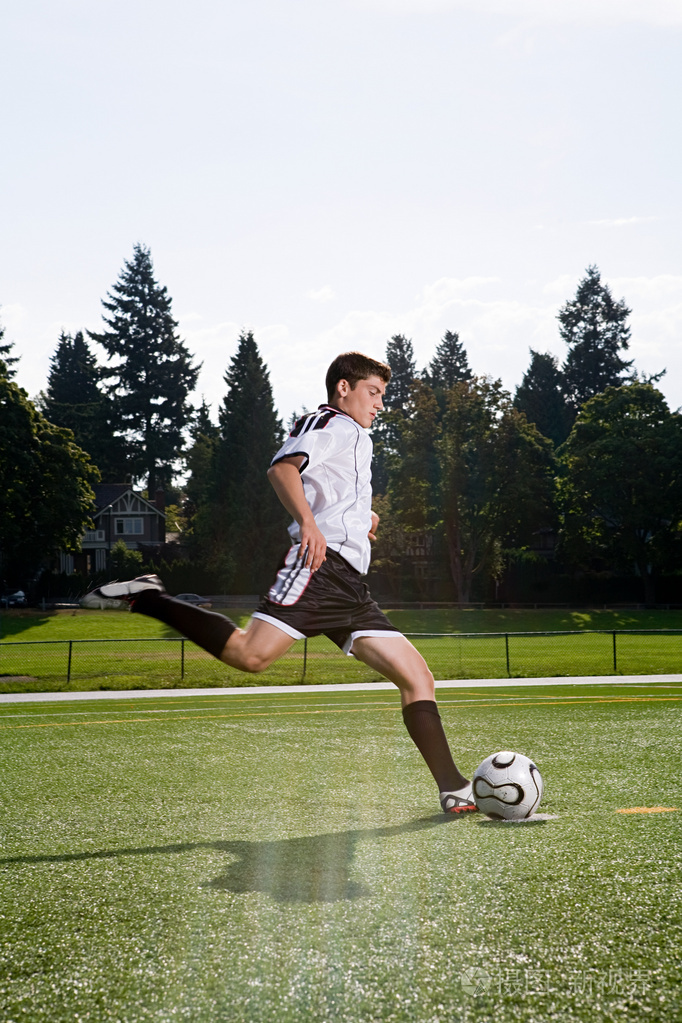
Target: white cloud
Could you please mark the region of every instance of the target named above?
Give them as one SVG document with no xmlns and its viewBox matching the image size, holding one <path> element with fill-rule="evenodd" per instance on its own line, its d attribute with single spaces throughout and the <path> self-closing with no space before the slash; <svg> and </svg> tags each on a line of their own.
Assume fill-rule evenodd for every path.
<svg viewBox="0 0 682 1023">
<path fill-rule="evenodd" d="M 654 277 L 625 277 L 615 278 L 610 284 L 612 292 L 625 295 L 628 305 L 635 305 L 660 308 L 664 305 L 677 304 L 682 303 L 682 275 L 662 274 Z"/>
<path fill-rule="evenodd" d="M 358 349 L 383 359 L 387 339 L 399 332 L 412 339 L 419 369 L 427 366 L 445 329 L 459 331 L 474 372 L 499 377 L 510 391 L 518 384 L 529 363 L 529 348 L 553 353 L 562 361 L 566 353 L 556 319 L 559 308 L 575 293 L 579 276 L 563 275 L 547 283 L 529 282 L 526 299 L 501 297 L 505 284 L 494 278 L 442 279 L 424 286 L 411 305 L 401 311 L 375 310 L 351 310 L 337 323 L 318 334 L 312 347 L 316 357 L 310 358 L 311 347 L 304 344 L 293 358 L 293 366 L 304 364 L 309 388 L 318 389 L 328 362 L 341 350 Z M 651 374 L 667 366 L 667 375 L 659 385 L 673 407 L 682 403 L 682 346 L 678 345 L 682 332 L 682 276 L 660 275 L 656 277 L 616 278 L 607 281 L 616 299 L 623 297 L 631 309 L 632 342 L 630 352 L 639 370 Z"/>
<path fill-rule="evenodd" d="M 682 4 L 677 0 L 512 0 L 453 0 L 350 0 L 352 6 L 381 10 L 393 14 L 421 14 L 433 12 L 473 11 L 479 14 L 534 22 L 585 25 L 617 25 L 625 23 L 643 23 L 658 26 L 669 26 L 682 25 Z"/>
<path fill-rule="evenodd" d="M 19 331 L 27 320 L 27 311 L 21 304 L 15 303 L 13 304 L 4 304 L 0 306 L 0 325 L 5 328 L 5 335 L 4 339 L 5 343 L 14 340 L 11 336 L 14 331 Z"/>
<path fill-rule="evenodd" d="M 667 373 L 658 386 L 667 395 L 672 406 L 676 407 L 682 404 L 682 353 L 679 342 L 682 335 L 682 276 L 664 274 L 653 277 L 629 277 L 617 278 L 610 282 L 613 294 L 624 297 L 627 304 L 633 311 L 630 318 L 631 332 L 630 356 L 635 359 L 636 367 L 644 372 L 655 373 L 666 367 Z"/>
<path fill-rule="evenodd" d="M 244 326 L 231 321 L 222 322 L 212 325 L 205 325 L 205 319 L 200 314 L 190 313 L 178 316 L 180 335 L 195 358 L 195 362 L 202 363 L 193 400 L 197 403 L 204 399 L 211 408 L 212 419 L 216 420 L 218 409 L 226 390 L 223 377 L 236 350 L 238 337 Z"/>
<path fill-rule="evenodd" d="M 653 216 L 642 217 L 636 216 L 626 218 L 620 218 L 593 220 L 587 222 L 589 226 L 605 227 L 621 227 L 653 222 L 660 218 Z"/>
<path fill-rule="evenodd" d="M 328 302 L 336 298 L 335 292 L 333 290 L 330 286 L 326 285 L 318 289 L 312 289 L 307 292 L 307 297 L 315 302 L 324 303 Z"/>
<path fill-rule="evenodd" d="M 341 351 L 358 350 L 383 360 L 388 339 L 399 332 L 412 339 L 418 368 L 428 365 L 446 328 L 459 332 L 474 372 L 501 378 L 506 388 L 513 391 L 530 363 L 529 348 L 553 353 L 563 362 L 566 352 L 559 334 L 556 316 L 560 307 L 573 296 L 581 275 L 562 275 L 550 281 L 529 281 L 521 287 L 495 277 L 441 278 L 424 285 L 411 302 L 398 309 L 351 309 L 320 331 L 312 332 L 282 323 L 247 325 L 228 320 L 210 325 L 201 316 L 189 314 L 180 317 L 180 332 L 203 365 L 194 400 L 205 397 L 215 418 L 225 393 L 224 374 L 235 352 L 240 331 L 252 328 L 270 375 L 276 406 L 285 421 L 293 411 L 315 408 L 324 398 L 324 377 L 330 361 Z M 649 374 L 666 367 L 668 372 L 659 385 L 674 408 L 682 402 L 682 275 L 664 274 L 652 277 L 619 277 L 606 280 L 615 298 L 624 298 L 631 310 L 632 341 L 630 351 L 638 369 Z"/>
<path fill-rule="evenodd" d="M 552 280 L 542 286 L 542 293 L 558 303 L 562 304 L 575 293 L 581 275 L 571 274 L 563 274 Z"/>
<path fill-rule="evenodd" d="M 258 347 L 269 371 L 276 403 L 283 415 L 299 400 L 298 383 L 301 377 L 299 370 L 310 358 L 309 346 L 293 355 L 296 346 L 291 343 L 289 326 L 283 324 L 255 325 L 226 321 L 214 324 L 205 324 L 205 318 L 198 314 L 189 313 L 179 317 L 180 333 L 190 350 L 202 365 L 194 395 L 195 404 L 204 399 L 211 408 L 212 417 L 214 421 L 226 393 L 225 374 L 236 351 L 240 334 L 245 330 L 253 330 Z M 295 398 L 289 399 L 288 392 L 292 379 L 296 377 L 294 389 Z"/>
<path fill-rule="evenodd" d="M 464 297 L 487 285 L 498 283 L 500 278 L 492 277 L 481 277 L 474 276 L 462 279 L 454 278 L 441 278 L 432 284 L 424 286 L 421 294 L 423 303 L 443 307 L 453 302 L 463 301 Z"/>
<path fill-rule="evenodd" d="M 447 329 L 458 331 L 466 348 L 472 368 L 476 373 L 501 377 L 510 389 L 519 380 L 529 361 L 528 350 L 530 346 L 544 350 L 560 347 L 555 319 L 557 308 L 556 301 L 525 302 L 475 294 L 478 290 L 489 291 L 491 285 L 500 283 L 497 278 L 481 278 L 453 279 L 443 278 L 423 287 L 412 306 L 397 312 L 366 310 L 351 311 L 337 324 L 319 335 L 319 346 L 331 360 L 340 350 L 356 348 L 383 359 L 388 338 L 400 332 L 412 340 L 418 367 L 424 368 L 432 358 L 438 343 Z"/>
</svg>

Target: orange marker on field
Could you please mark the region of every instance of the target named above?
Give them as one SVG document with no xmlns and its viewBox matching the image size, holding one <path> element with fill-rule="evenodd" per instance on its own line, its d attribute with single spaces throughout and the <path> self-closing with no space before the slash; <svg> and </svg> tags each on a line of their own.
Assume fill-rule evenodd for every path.
<svg viewBox="0 0 682 1023">
<path fill-rule="evenodd" d="M 677 811 L 679 808 L 671 807 L 662 807 L 638 807 L 619 809 L 614 812 L 625 814 L 665 813 Z"/>
</svg>

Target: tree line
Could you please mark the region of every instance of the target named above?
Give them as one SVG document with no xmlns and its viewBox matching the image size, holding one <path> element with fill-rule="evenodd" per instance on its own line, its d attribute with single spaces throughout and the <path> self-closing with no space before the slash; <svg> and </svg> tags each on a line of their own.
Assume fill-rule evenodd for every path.
<svg viewBox="0 0 682 1023">
<path fill-rule="evenodd" d="M 418 370 L 411 340 L 400 334 L 388 340 L 385 357 L 393 372 L 384 414 L 372 430 L 375 447 L 374 489 L 382 526 L 375 550 L 375 572 L 396 597 L 409 584 L 416 596 L 433 593 L 433 578 L 418 578 L 424 564 L 446 584 L 443 592 L 463 603 L 486 594 L 512 564 L 535 558 L 536 538 L 544 532 L 556 538 L 556 556 L 586 572 L 633 570 L 642 578 L 647 601 L 653 600 L 656 572 L 682 566 L 679 513 L 682 483 L 680 421 L 655 386 L 662 373 L 644 379 L 624 356 L 631 341 L 627 305 L 614 299 L 596 267 L 589 267 L 575 294 L 558 312 L 559 332 L 567 347 L 565 362 L 531 349 L 529 366 L 513 396 L 493 377 L 474 376 L 458 332 L 446 330 L 429 365 Z M 226 391 L 215 424 L 205 403 L 193 408 L 190 399 L 200 370 L 179 334 L 167 290 L 156 282 L 150 251 L 139 244 L 103 303 L 103 330 L 60 335 L 37 408 L 13 382 L 16 360 L 0 329 L 0 451 L 3 482 L 0 537 L 4 574 L 25 577 L 57 549 L 74 549 L 89 519 L 95 482 L 129 482 L 145 486 L 151 498 L 158 487 L 178 506 L 184 556 L 209 572 L 220 590 L 254 593 L 263 589 L 285 538 L 286 515 L 268 484 L 265 471 L 285 432 L 275 407 L 268 371 L 251 331 L 243 331 L 225 374 Z M 88 341 L 100 344 L 109 361 L 99 366 Z M 426 559 L 413 556 L 417 540 L 429 553 Z M 180 470 L 186 477 L 181 489 L 175 484 Z"/>
<path fill-rule="evenodd" d="M 492 581 L 500 580 L 514 563 L 546 560 L 539 538 L 546 535 L 555 563 L 588 576 L 634 574 L 641 579 L 644 601 L 654 603 L 656 574 L 682 570 L 682 416 L 672 411 L 655 385 L 665 372 L 643 377 L 624 356 L 630 344 L 629 310 L 623 300 L 616 303 L 595 266 L 590 266 L 575 295 L 558 312 L 559 332 L 568 349 L 562 367 L 553 355 L 531 351 L 531 363 L 513 397 L 495 378 L 474 376 L 459 334 L 447 330 L 429 366 L 418 372 L 412 342 L 397 334 L 387 344 L 386 358 L 395 373 L 387 399 L 388 410 L 376 430 L 380 508 L 392 526 L 378 541 L 375 564 L 398 591 L 407 564 L 415 570 L 415 537 L 432 555 L 421 566 L 431 567 L 432 577 L 412 587 L 413 595 L 433 598 L 435 582 L 447 575 L 455 600 L 489 599 Z"/>
</svg>

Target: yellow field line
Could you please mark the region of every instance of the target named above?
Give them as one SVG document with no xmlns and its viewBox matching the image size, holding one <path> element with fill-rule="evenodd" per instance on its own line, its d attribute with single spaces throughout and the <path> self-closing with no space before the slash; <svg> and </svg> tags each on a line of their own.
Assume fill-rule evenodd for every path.
<svg viewBox="0 0 682 1023">
<path fill-rule="evenodd" d="M 59 728 L 74 726 L 139 723 L 154 721 L 167 723 L 176 721 L 197 720 L 209 720 L 258 716 L 276 717 L 281 716 L 357 713 L 372 709 L 397 711 L 397 705 L 385 705 L 373 703 L 353 708 L 346 708 L 335 710 L 327 708 L 306 710 L 237 712 L 205 715 L 185 715 L 169 718 L 158 718 L 154 717 L 104 720 L 53 722 L 13 725 L 0 725 L 0 731 L 41 728 Z M 476 703 L 474 708 L 504 708 L 524 706 L 536 707 L 543 706 L 576 705 L 571 700 L 546 701 L 539 702 Z M 672 697 L 636 697 L 594 698 L 588 701 L 594 703 L 637 702 L 675 702 L 681 700 L 682 696 Z M 452 702 L 447 706 L 455 707 L 456 703 Z M 471 704 L 466 704 L 467 709 L 471 709 Z"/>
</svg>

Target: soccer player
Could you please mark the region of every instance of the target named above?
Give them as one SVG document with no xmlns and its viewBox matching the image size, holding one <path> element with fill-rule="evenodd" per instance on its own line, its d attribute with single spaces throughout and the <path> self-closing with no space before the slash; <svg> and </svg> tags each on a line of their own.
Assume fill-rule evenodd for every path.
<svg viewBox="0 0 682 1023">
<path fill-rule="evenodd" d="M 383 398 L 391 373 L 390 367 L 358 352 L 340 354 L 329 367 L 326 379 L 328 402 L 300 419 L 273 460 L 267 474 L 279 498 L 294 520 L 289 528 L 292 545 L 272 585 L 244 630 L 222 615 L 175 600 L 166 593 L 160 579 L 154 575 L 102 585 L 91 594 L 128 601 L 132 611 L 162 620 L 229 666 L 248 672 L 260 672 L 284 654 L 297 639 L 324 634 L 340 647 L 389 679 L 400 691 L 404 724 L 438 785 L 441 807 L 447 814 L 475 811 L 470 781 L 462 775 L 453 760 L 437 709 L 433 676 L 421 654 L 390 622 L 371 597 L 363 578 L 370 564 L 370 541 L 374 539 L 379 517 L 372 511 L 371 472 L 372 442 L 367 431 L 383 408 Z"/>
</svg>

